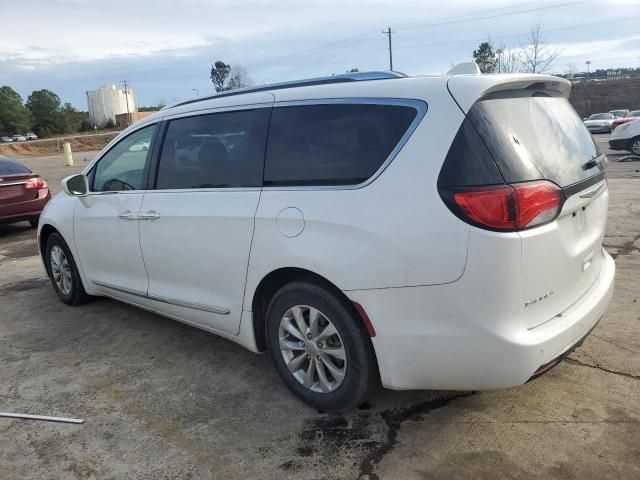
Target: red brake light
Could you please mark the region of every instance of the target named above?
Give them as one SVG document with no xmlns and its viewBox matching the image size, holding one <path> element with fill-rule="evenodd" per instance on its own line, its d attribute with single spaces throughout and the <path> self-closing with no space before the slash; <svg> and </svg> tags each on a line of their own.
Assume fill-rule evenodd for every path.
<svg viewBox="0 0 640 480">
<path fill-rule="evenodd" d="M 563 202 L 563 198 L 560 188 L 548 181 L 537 181 L 518 184 L 467 188 L 453 192 L 453 201 L 458 212 L 462 218 L 478 226 L 501 231 L 513 231 L 528 228 L 552 221 L 559 213 Z"/>
<path fill-rule="evenodd" d="M 47 184 L 43 179 L 39 177 L 34 177 L 36 178 L 31 178 L 26 181 L 25 188 L 28 189 L 41 190 L 49 187 L 48 186 Z"/>
</svg>

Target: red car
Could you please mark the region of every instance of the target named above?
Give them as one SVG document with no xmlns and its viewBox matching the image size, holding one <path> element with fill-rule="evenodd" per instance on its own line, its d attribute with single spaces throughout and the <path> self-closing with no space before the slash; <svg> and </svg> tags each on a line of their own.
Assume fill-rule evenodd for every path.
<svg viewBox="0 0 640 480">
<path fill-rule="evenodd" d="M 640 110 L 633 110 L 635 111 L 631 111 L 625 116 L 620 118 L 616 118 L 613 123 L 612 126 L 612 130 L 616 128 L 618 126 L 632 121 L 637 120 L 640 118 Z"/>
<path fill-rule="evenodd" d="M 0 223 L 11 223 L 28 220 L 33 227 L 37 226 L 39 217 L 46 203 L 50 200 L 51 196 L 47 183 L 39 176 L 33 173 L 27 168 L 14 160 L 0 155 Z"/>
</svg>

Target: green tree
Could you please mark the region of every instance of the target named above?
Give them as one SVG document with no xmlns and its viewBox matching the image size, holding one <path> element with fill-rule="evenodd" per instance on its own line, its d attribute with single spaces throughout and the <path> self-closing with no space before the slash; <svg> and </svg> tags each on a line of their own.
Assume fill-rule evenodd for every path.
<svg viewBox="0 0 640 480">
<path fill-rule="evenodd" d="M 58 133 L 73 133 L 79 131 L 83 121 L 88 121 L 88 113 L 79 111 L 69 103 L 65 103 L 58 113 L 57 129 Z"/>
<path fill-rule="evenodd" d="M 27 101 L 26 106 L 30 111 L 33 118 L 33 130 L 40 136 L 47 136 L 64 131 L 64 126 L 62 123 L 60 98 L 55 93 L 45 89 L 32 92 Z"/>
<path fill-rule="evenodd" d="M 214 85 L 216 92 L 219 92 L 225 90 L 227 80 L 231 72 L 231 65 L 227 64 L 220 60 L 217 60 L 211 68 L 210 78 Z"/>
<path fill-rule="evenodd" d="M 479 68 L 482 73 L 492 73 L 496 71 L 497 59 L 491 43 L 487 41 L 488 42 L 483 42 L 479 45 L 478 49 L 473 51 L 473 56 Z"/>
<path fill-rule="evenodd" d="M 0 134 L 5 135 L 11 135 L 19 133 L 26 133 L 30 128 L 30 113 L 23 105 L 21 96 L 9 86 L 2 86 L 0 89 Z"/>
</svg>

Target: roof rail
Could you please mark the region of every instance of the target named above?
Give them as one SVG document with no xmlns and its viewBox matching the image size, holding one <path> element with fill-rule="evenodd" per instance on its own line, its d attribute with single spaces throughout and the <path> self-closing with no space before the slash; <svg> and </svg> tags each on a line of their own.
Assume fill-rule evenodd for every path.
<svg viewBox="0 0 640 480">
<path fill-rule="evenodd" d="M 171 105 L 164 108 L 170 108 L 212 99 L 257 92 L 276 90 L 299 87 L 360 81 L 390 79 L 407 77 L 407 75 L 399 72 L 391 71 L 372 71 L 368 72 L 359 72 L 297 80 L 293 81 L 269 84 L 260 86 L 235 89 L 231 91 L 225 91 L 214 95 L 197 98 Z"/>
</svg>

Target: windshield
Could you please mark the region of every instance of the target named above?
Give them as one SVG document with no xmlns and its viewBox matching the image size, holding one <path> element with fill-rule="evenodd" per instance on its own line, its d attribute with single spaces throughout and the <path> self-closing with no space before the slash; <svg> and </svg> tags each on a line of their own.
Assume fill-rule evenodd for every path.
<svg viewBox="0 0 640 480">
<path fill-rule="evenodd" d="M 511 183 L 542 179 L 547 179 L 563 187 L 568 186 L 604 171 L 604 162 L 590 162 L 601 154 L 590 134 L 575 111 L 564 97 L 544 91 L 520 90 L 514 91 L 498 92 L 476 102 L 469 112 L 468 116 L 489 150 L 506 182 Z"/>
<path fill-rule="evenodd" d="M 592 115 L 587 119 L 592 120 L 607 120 L 612 119 L 613 115 L 614 114 L 608 113 L 604 114 L 594 114 Z"/>
</svg>

